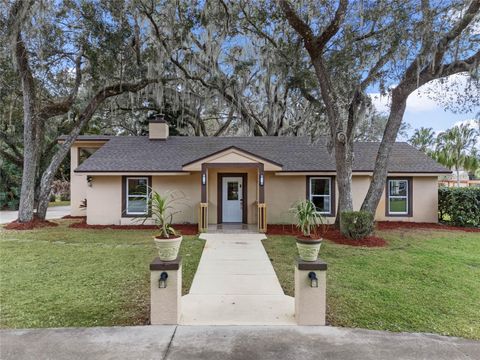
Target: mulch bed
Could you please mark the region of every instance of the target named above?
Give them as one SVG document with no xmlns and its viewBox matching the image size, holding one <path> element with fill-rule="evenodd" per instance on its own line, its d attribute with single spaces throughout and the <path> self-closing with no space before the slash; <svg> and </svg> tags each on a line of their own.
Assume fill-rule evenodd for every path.
<svg viewBox="0 0 480 360">
<path fill-rule="evenodd" d="M 383 230 L 406 229 L 422 229 L 445 230 L 453 231 L 476 232 L 480 232 L 480 228 L 459 227 L 435 223 L 424 223 L 383 221 L 381 222 L 376 222 L 376 230 Z M 377 236 L 370 236 L 360 240 L 349 239 L 342 235 L 338 229 L 336 229 L 331 225 L 329 225 L 326 232 L 323 237 L 329 240 L 339 244 L 354 246 L 377 247 L 382 247 L 388 244 L 386 240 Z M 267 231 L 267 235 L 283 235 L 300 236 L 301 232 L 293 225 L 268 225 Z"/>
<path fill-rule="evenodd" d="M 370 236 L 360 240 L 355 240 L 347 238 L 341 234 L 339 230 L 334 228 L 334 226 L 330 225 L 327 228 L 326 233 L 322 236 L 326 239 L 338 244 L 354 246 L 373 247 L 382 247 L 387 245 L 387 242 L 383 239 L 379 237 L 375 236 Z M 301 232 L 293 225 L 268 225 L 267 230 L 267 235 L 281 235 L 302 236 Z"/>
<path fill-rule="evenodd" d="M 405 222 L 384 221 L 375 223 L 378 230 L 387 230 L 407 228 L 412 229 L 410 228 L 421 229 L 430 229 L 455 231 L 474 232 L 480 232 L 480 228 L 464 227 L 452 226 L 443 224 L 435 223 L 423 223 Z"/>
<path fill-rule="evenodd" d="M 54 227 L 59 225 L 56 223 L 45 220 L 42 220 L 36 217 L 34 217 L 30 222 L 22 223 L 17 220 L 14 221 L 7 224 L 4 228 L 4 229 L 9 230 L 31 230 L 37 228 L 50 227 Z"/>
<path fill-rule="evenodd" d="M 70 228 L 87 229 L 103 229 L 126 230 L 155 230 L 158 228 L 153 225 L 91 225 L 87 224 L 85 220 L 73 223 L 69 225 Z M 173 224 L 174 229 L 183 235 L 198 235 L 198 224 Z"/>
<path fill-rule="evenodd" d="M 62 219 L 86 219 L 86 216 L 78 216 L 66 215 L 61 218 Z"/>
</svg>

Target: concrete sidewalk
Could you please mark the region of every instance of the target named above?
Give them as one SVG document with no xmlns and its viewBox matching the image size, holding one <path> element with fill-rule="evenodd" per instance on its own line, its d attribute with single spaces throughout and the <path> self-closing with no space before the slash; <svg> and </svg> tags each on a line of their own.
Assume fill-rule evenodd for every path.
<svg viewBox="0 0 480 360">
<path fill-rule="evenodd" d="M 284 294 L 275 272 L 261 241 L 266 235 L 257 233 L 228 233 L 201 234 L 201 238 L 207 240 L 202 254 L 201 259 L 188 295 L 182 297 L 182 313 L 181 324 L 186 325 L 291 325 L 295 324 L 294 313 L 294 299 Z"/>
<path fill-rule="evenodd" d="M 16 330 L 0 330 L 0 359 L 8 360 L 66 359 L 70 360 L 113 359 L 145 359 L 222 360 L 226 359 L 243 360 L 259 359 L 266 360 L 291 359 L 297 360 L 316 359 L 345 360 L 425 359 L 445 360 L 460 359 L 480 359 L 480 342 L 456 338 L 425 334 L 398 333 L 329 327 L 264 326 L 144 326 L 138 327 L 87 328 Z"/>
<path fill-rule="evenodd" d="M 47 211 L 46 219 L 56 219 L 64 217 L 62 216 L 70 215 L 70 206 L 57 206 L 55 207 L 49 207 Z M 0 224 L 4 224 L 12 222 L 18 218 L 18 211 L 0 211 Z"/>
</svg>

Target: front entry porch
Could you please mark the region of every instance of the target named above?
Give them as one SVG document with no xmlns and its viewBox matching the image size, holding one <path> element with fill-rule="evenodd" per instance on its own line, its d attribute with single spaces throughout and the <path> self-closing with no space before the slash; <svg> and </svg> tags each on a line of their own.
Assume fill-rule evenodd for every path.
<svg viewBox="0 0 480 360">
<path fill-rule="evenodd" d="M 274 172 L 282 170 L 282 165 L 256 155 L 245 150 L 234 147 L 230 147 L 196 160 L 183 166 L 183 171 L 199 171 L 201 175 L 201 192 L 198 217 L 199 231 L 204 232 L 211 230 L 224 230 L 228 228 L 213 228 L 209 225 L 220 225 L 226 223 L 235 223 L 239 225 L 247 225 L 248 231 L 255 226 L 257 232 L 266 233 L 265 172 Z M 242 228 L 236 230 L 246 230 Z"/>
<path fill-rule="evenodd" d="M 257 224 L 230 223 L 223 223 L 221 224 L 212 224 L 208 225 L 208 233 L 229 233 L 233 234 L 238 233 L 258 233 L 258 228 Z"/>
<path fill-rule="evenodd" d="M 264 190 L 265 182 L 264 168 L 262 163 L 203 163 L 201 178 L 201 201 L 199 207 L 199 232 L 230 232 L 234 233 L 241 232 L 266 232 L 266 211 Z"/>
</svg>

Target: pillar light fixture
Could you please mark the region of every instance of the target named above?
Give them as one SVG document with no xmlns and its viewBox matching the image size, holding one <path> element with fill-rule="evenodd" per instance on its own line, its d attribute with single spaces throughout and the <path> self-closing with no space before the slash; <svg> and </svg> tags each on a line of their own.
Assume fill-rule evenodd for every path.
<svg viewBox="0 0 480 360">
<path fill-rule="evenodd" d="M 202 175 L 202 185 L 206 185 L 206 175 L 204 172 Z"/>
<path fill-rule="evenodd" d="M 309 272 L 308 277 L 310 280 L 310 286 L 313 288 L 318 288 L 318 279 L 316 273 L 312 271 L 313 272 Z"/>
<path fill-rule="evenodd" d="M 163 272 L 160 274 L 159 283 L 159 288 L 166 288 L 167 286 L 167 282 L 168 276 L 167 272 Z"/>
<path fill-rule="evenodd" d="M 262 174 L 264 173 L 260 174 L 259 179 L 259 184 L 260 186 L 264 186 L 264 174 Z"/>
</svg>

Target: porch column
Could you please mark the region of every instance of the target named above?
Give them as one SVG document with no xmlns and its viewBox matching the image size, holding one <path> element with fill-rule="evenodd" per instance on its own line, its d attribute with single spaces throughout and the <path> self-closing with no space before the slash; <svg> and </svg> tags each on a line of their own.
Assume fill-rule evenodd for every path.
<svg viewBox="0 0 480 360">
<path fill-rule="evenodd" d="M 208 229 L 208 202 L 207 197 L 208 175 L 208 171 L 207 167 L 205 163 L 202 164 L 201 179 L 201 200 L 199 210 L 199 215 L 198 222 L 199 232 L 206 232 Z"/>
<path fill-rule="evenodd" d="M 265 180 L 264 165 L 259 163 L 258 172 L 258 177 L 257 182 L 259 191 L 258 192 L 258 231 L 264 234 L 267 230 L 266 208 L 265 199 Z"/>
</svg>

